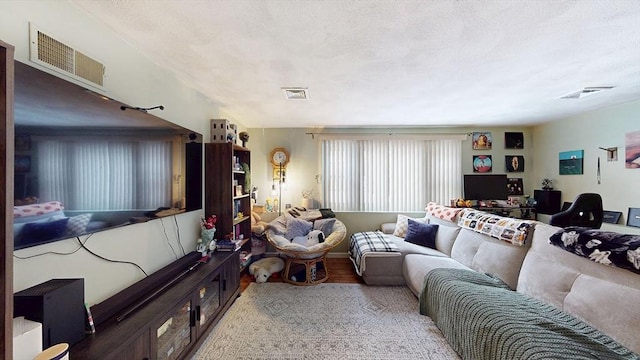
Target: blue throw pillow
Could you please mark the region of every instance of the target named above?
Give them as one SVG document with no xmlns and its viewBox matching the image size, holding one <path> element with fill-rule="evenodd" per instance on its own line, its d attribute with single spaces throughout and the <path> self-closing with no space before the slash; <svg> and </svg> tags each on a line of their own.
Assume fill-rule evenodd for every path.
<svg viewBox="0 0 640 360">
<path fill-rule="evenodd" d="M 405 237 L 405 241 L 415 244 L 435 249 L 436 247 L 435 241 L 436 239 L 436 235 L 439 225 L 437 224 L 431 224 L 419 222 L 408 218 L 408 229 Z"/>
<path fill-rule="evenodd" d="M 38 223 L 26 223 L 19 235 L 15 245 L 26 245 L 34 243 L 41 243 L 50 240 L 62 237 L 65 233 L 69 218 L 62 218 L 64 219 Z"/>
</svg>

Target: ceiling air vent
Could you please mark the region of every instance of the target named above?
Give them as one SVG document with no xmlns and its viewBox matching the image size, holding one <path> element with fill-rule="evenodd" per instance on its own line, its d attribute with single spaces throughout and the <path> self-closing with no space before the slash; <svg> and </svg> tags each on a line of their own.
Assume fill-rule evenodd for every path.
<svg viewBox="0 0 640 360">
<path fill-rule="evenodd" d="M 611 86 L 600 86 L 598 87 L 586 87 L 581 90 L 574 92 L 568 94 L 560 97 L 560 99 L 579 99 L 605 90 L 609 90 L 615 87 Z"/>
<path fill-rule="evenodd" d="M 286 99 L 291 100 L 308 100 L 309 98 L 308 88 L 304 87 L 283 87 L 281 88 L 283 91 Z"/>
<path fill-rule="evenodd" d="M 81 82 L 103 90 L 103 84 L 105 70 L 105 66 L 101 63 L 72 47 L 57 40 L 49 35 L 44 33 L 34 25 L 30 23 L 30 60 L 43 66 L 61 73 Z"/>
</svg>

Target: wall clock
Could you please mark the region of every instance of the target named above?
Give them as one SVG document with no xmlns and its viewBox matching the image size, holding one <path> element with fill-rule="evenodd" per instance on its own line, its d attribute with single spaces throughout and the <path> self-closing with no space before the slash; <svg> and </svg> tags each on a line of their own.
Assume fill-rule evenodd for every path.
<svg viewBox="0 0 640 360">
<path fill-rule="evenodd" d="M 271 151 L 270 156 L 270 161 L 272 165 L 274 168 L 282 166 L 282 167 L 286 167 L 289 161 L 289 153 L 286 148 L 280 147 L 276 147 Z"/>
</svg>

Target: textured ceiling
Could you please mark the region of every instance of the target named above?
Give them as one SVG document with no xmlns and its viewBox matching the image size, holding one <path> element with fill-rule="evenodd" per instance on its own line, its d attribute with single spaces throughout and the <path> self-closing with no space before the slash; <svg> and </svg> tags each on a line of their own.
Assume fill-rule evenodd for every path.
<svg viewBox="0 0 640 360">
<path fill-rule="evenodd" d="M 123 0 L 113 1 L 71 0 L 78 6 L 102 21 L 159 65 L 171 69 L 183 81 L 202 93 L 220 108 L 223 116 L 251 127 L 467 126 L 530 125 L 640 98 L 640 0 L 579 1 L 540 0 L 522 1 L 455 1 L 451 0 L 397 1 L 267 1 Z M 575 100 L 557 99 L 562 96 L 589 86 L 615 86 L 614 89 Z M 280 87 L 309 87 L 310 101 L 286 100 Z"/>
</svg>

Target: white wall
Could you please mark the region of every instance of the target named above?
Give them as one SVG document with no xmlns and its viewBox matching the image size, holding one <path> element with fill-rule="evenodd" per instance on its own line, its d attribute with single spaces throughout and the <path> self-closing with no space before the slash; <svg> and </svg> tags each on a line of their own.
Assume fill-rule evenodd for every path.
<svg viewBox="0 0 640 360">
<path fill-rule="evenodd" d="M 209 139 L 208 119 L 220 117 L 219 110 L 201 95 L 178 81 L 173 74 L 162 69 L 116 36 L 107 28 L 66 1 L 1 1 L 0 6 L 0 39 L 15 46 L 17 60 L 29 64 L 29 22 L 33 22 L 43 31 L 65 43 L 77 48 L 106 65 L 105 87 L 107 95 L 117 100 L 136 106 L 154 106 L 160 104 L 166 106 L 164 111 L 154 110 L 153 114 L 202 134 L 205 139 Z M 113 263 L 98 259 L 83 250 L 79 250 L 70 255 L 57 255 L 50 252 L 68 253 L 77 249 L 79 244 L 73 239 L 16 251 L 14 265 L 14 291 L 18 291 L 53 278 L 80 277 L 85 278 L 85 299 L 92 306 L 145 276 L 134 265 Z M 196 211 L 168 218 L 97 233 L 88 238 L 85 246 L 104 257 L 116 260 L 136 262 L 148 273 L 152 273 L 183 255 L 182 248 L 188 253 L 194 249 L 199 230 L 199 219 L 203 212 Z"/>
<path fill-rule="evenodd" d="M 552 178 L 555 189 L 562 191 L 562 201 L 572 201 L 578 194 L 588 192 L 599 193 L 603 199 L 604 210 L 623 212 L 621 223 L 626 224 L 628 207 L 640 207 L 640 169 L 625 169 L 625 134 L 634 131 L 640 131 L 640 101 L 635 101 L 547 123 L 533 128 L 533 181 L 538 189 L 542 178 Z M 559 175 L 558 155 L 561 151 L 584 150 L 584 175 Z M 602 224 L 604 229 L 626 233 L 640 233 L 640 229 L 621 225 Z M 607 152 L 598 148 L 618 147 L 618 161 L 607 162 Z M 601 184 L 597 184 L 597 160 L 599 156 L 601 167 Z"/>
</svg>

